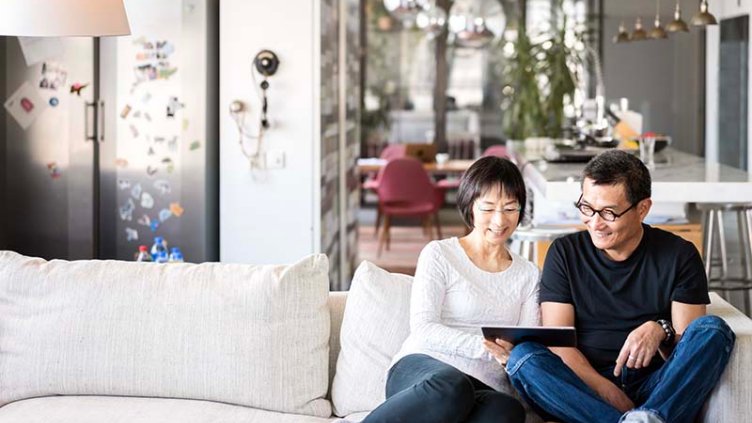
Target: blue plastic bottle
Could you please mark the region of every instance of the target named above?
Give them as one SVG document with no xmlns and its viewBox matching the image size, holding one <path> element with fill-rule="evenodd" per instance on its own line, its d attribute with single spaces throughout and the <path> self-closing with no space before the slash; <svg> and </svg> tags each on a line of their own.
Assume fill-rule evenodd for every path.
<svg viewBox="0 0 752 423">
<path fill-rule="evenodd" d="M 169 262 L 184 262 L 183 256 L 181 250 L 177 247 L 172 247 L 169 256 Z"/>
<path fill-rule="evenodd" d="M 168 261 L 168 255 L 166 250 L 160 250 L 154 258 L 154 262 L 157 263 L 167 263 Z"/>
<path fill-rule="evenodd" d="M 166 242 L 163 237 L 159 236 L 154 238 L 154 243 L 151 248 L 150 252 L 152 257 L 155 261 L 160 252 L 164 252 L 166 256 L 167 254 Z"/>
</svg>

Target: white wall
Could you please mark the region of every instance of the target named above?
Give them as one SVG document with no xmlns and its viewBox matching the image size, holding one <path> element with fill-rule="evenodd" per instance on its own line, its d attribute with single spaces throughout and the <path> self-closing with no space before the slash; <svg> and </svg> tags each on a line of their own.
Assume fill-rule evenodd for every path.
<svg viewBox="0 0 752 423">
<path fill-rule="evenodd" d="M 311 0 L 222 0 L 220 7 L 220 224 L 220 258 L 221 262 L 276 263 L 290 262 L 319 249 L 318 236 L 319 205 L 318 196 L 318 106 L 317 85 L 318 11 Z M 238 131 L 228 112 L 229 103 L 238 98 L 252 107 L 249 123 L 255 129 L 260 105 L 251 77 L 251 61 L 261 49 L 271 49 L 279 56 L 281 63 L 277 74 L 269 79 L 269 112 L 272 128 L 265 134 L 264 143 L 267 149 L 284 151 L 286 161 L 284 169 L 252 171 L 238 144 Z"/>
</svg>

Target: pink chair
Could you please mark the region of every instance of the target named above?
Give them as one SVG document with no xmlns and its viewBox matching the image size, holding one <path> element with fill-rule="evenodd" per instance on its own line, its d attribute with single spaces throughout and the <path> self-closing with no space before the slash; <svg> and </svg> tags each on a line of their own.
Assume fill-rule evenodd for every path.
<svg viewBox="0 0 752 423">
<path fill-rule="evenodd" d="M 482 155 L 482 157 L 490 156 L 494 156 L 502 158 L 509 158 L 506 146 L 502 145 L 492 145 L 485 149 Z"/>
<path fill-rule="evenodd" d="M 406 145 L 402 144 L 389 144 L 385 146 L 380 155 L 380 159 L 388 161 L 398 158 L 406 157 Z M 366 190 L 373 190 L 375 191 L 378 187 L 379 176 L 380 172 L 374 177 L 370 177 L 365 180 L 362 185 L 362 188 Z"/>
<path fill-rule="evenodd" d="M 379 239 L 377 256 L 381 255 L 385 243 L 388 251 L 390 243 L 390 225 L 392 216 L 409 216 L 422 218 L 423 222 L 424 233 L 432 237 L 431 220 L 435 225 L 438 237 L 442 238 L 438 212 L 443 202 L 443 194 L 430 179 L 421 162 L 413 158 L 408 157 L 395 159 L 388 162 L 382 170 L 377 191 L 379 198 L 379 211 L 384 220 Z"/>
</svg>

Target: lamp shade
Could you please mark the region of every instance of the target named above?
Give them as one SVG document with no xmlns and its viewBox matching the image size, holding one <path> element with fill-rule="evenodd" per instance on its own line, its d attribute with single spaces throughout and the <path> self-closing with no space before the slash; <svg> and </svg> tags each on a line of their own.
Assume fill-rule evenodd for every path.
<svg viewBox="0 0 752 423">
<path fill-rule="evenodd" d="M 123 0 L 1 0 L 0 5 L 0 35 L 40 37 L 73 36 L 106 36 L 129 35 L 130 30 Z"/>
</svg>

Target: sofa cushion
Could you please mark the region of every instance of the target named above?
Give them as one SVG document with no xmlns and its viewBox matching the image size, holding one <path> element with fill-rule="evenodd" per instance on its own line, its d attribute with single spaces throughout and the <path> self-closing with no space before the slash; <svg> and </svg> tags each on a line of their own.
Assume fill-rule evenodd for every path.
<svg viewBox="0 0 752 423">
<path fill-rule="evenodd" d="M 277 411 L 329 417 L 332 406 L 325 397 L 328 385 L 328 344 L 330 325 L 328 306 L 328 261 L 324 255 L 314 255 L 288 266 L 263 266 L 213 263 L 195 264 L 162 264 L 109 261 L 47 261 L 7 252 L 0 252 L 0 405 L 26 398 L 49 395 L 109 395 L 203 399 Z"/>
<path fill-rule="evenodd" d="M 19 401 L 0 408 L 0 423 L 188 423 L 328 423 L 334 419 L 294 414 L 288 414 L 208 401 L 153 398 L 84 396 L 65 396 L 63 397 L 45 397 Z"/>
<path fill-rule="evenodd" d="M 340 335 L 341 348 L 332 387 L 332 401 L 336 416 L 346 416 L 357 412 L 370 411 L 385 400 L 386 373 L 393 357 L 409 334 L 409 308 L 412 278 L 410 276 L 390 273 L 365 260 L 356 270 L 347 299 Z"/>
</svg>

